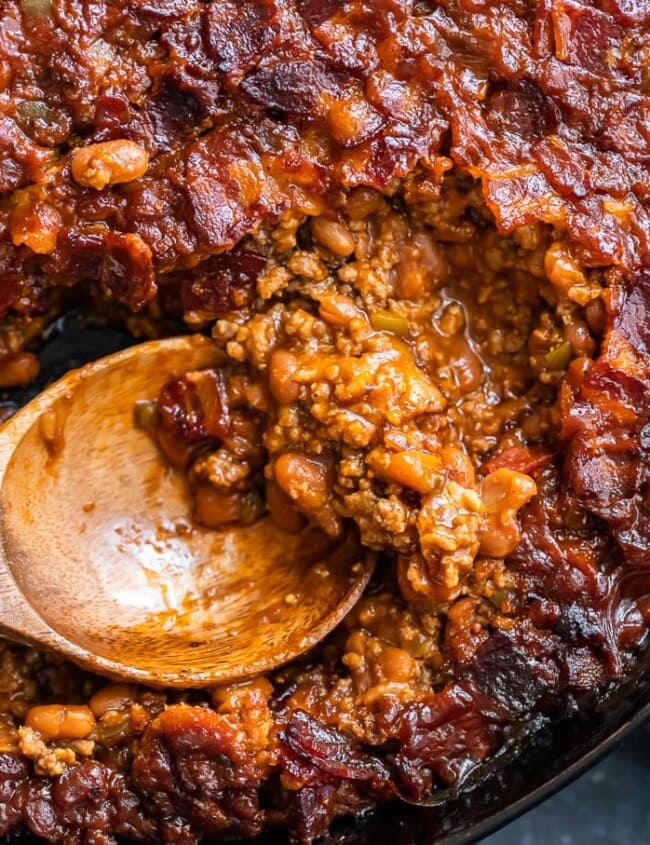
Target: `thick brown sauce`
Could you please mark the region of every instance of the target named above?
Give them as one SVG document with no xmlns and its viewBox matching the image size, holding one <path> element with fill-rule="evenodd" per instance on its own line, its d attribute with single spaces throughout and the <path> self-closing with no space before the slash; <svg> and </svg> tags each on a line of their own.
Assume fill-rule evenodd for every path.
<svg viewBox="0 0 650 845">
<path fill-rule="evenodd" d="M 0 233 L 1 383 L 10 386 L 33 377 L 36 361 L 25 349 L 75 285 L 124 320 L 139 336 L 164 332 L 182 314 L 190 328 L 209 330 L 230 359 L 222 377 L 204 374 L 170 384 L 159 403 L 160 443 L 171 462 L 190 469 L 198 517 L 206 523 L 255 520 L 265 506 L 289 530 L 307 518 L 333 534 L 346 519 L 356 520 L 367 543 L 389 552 L 375 584 L 328 643 L 299 664 L 241 686 L 177 695 L 102 683 L 52 658 L 2 645 L 0 833 L 26 826 L 50 841 L 112 842 L 111 837 L 194 843 L 202 837 L 253 837 L 269 825 L 289 828 L 298 842 L 324 834 L 331 820 L 403 793 L 415 800 L 461 779 L 535 712 L 555 710 L 620 676 L 644 637 L 649 619 L 650 216 L 648 212 L 650 15 L 642 3 L 573 1 L 249 0 L 245 2 L 6 0 L 0 13 Z M 498 495 L 504 475 L 517 481 L 514 500 Z"/>
</svg>

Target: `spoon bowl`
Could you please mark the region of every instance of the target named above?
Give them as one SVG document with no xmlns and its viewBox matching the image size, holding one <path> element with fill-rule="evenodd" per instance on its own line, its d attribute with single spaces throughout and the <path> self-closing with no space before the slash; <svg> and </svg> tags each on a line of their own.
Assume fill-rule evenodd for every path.
<svg viewBox="0 0 650 845">
<path fill-rule="evenodd" d="M 192 336 L 139 344 L 70 373 L 18 412 L 0 430 L 0 627 L 10 637 L 56 650 L 86 668 L 110 676 L 162 686 L 196 686 L 231 681 L 282 665 L 322 640 L 357 601 L 372 574 L 374 555 L 361 549 L 352 531 L 333 541 L 311 527 L 294 536 L 281 531 L 265 518 L 249 526 L 216 531 L 192 523 L 190 498 L 184 474 L 166 466 L 153 439 L 134 424 L 135 401 L 154 399 L 168 378 L 222 363 L 221 354 L 206 337 Z"/>
</svg>

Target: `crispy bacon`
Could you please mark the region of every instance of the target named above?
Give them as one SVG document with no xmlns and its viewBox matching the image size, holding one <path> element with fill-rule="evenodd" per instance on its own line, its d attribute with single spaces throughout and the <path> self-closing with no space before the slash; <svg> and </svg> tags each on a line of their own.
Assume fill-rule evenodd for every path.
<svg viewBox="0 0 650 845">
<path fill-rule="evenodd" d="M 608 324 L 599 359 L 585 366 L 576 364 L 563 387 L 561 402 L 563 413 L 563 436 L 567 444 L 565 474 L 576 493 L 590 511 L 609 524 L 627 560 L 634 566 L 650 567 L 650 271 L 643 271 L 607 293 Z"/>
<path fill-rule="evenodd" d="M 537 1 L 532 15 L 513 1 L 485 7 L 452 0 L 444 4 L 357 0 L 316 3 L 293 0 L 253 0 L 210 4 L 141 2 L 111 6 L 82 2 L 85 11 L 58 27 L 52 17 L 23 12 L 18 0 L 6 0 L 0 25 L 12 37 L 0 40 L 0 60 L 13 69 L 6 94 L 17 106 L 0 119 L 0 145 L 4 150 L 0 181 L 9 205 L 25 201 L 13 190 L 34 182 L 44 185 L 42 199 L 80 232 L 99 225 L 118 239 L 130 234 L 143 239 L 158 274 L 183 267 L 190 252 L 195 263 L 225 250 L 269 220 L 339 187 L 364 184 L 383 189 L 418 165 L 435 169 L 435 156 L 442 151 L 483 181 L 485 195 L 499 225 L 506 232 L 539 219 L 564 226 L 589 261 L 634 270 L 650 260 L 650 216 L 646 173 L 650 158 L 650 100 L 641 85 L 649 19 L 639 4 L 605 0 L 597 7 L 585 0 Z M 65 144 L 123 137 L 134 139 L 149 151 L 150 171 L 127 188 L 82 189 L 70 179 Z M 11 271 L 20 275 L 40 262 L 52 285 L 95 279 L 84 274 L 63 228 L 55 273 L 46 261 L 15 247 L 9 231 L 3 241 L 12 253 Z M 102 284 L 133 309 L 140 309 L 156 288 L 120 260 L 101 277 Z M 113 61 L 110 93 L 79 46 L 84 26 Z M 102 238 L 94 248 L 100 254 L 107 241 Z M 41 144 L 55 138 L 54 150 Z"/>
</svg>

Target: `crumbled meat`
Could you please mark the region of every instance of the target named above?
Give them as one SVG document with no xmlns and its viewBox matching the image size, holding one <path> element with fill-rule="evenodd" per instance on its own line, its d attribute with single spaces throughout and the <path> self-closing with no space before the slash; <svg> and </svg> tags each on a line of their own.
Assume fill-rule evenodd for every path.
<svg viewBox="0 0 650 845">
<path fill-rule="evenodd" d="M 6 389 L 35 377 L 37 339 L 62 308 L 83 303 L 127 324 L 138 338 L 187 329 L 211 333 L 224 365 L 172 380 L 142 415 L 170 463 L 189 472 L 197 520 L 213 528 L 270 515 L 285 531 L 299 531 L 310 521 L 332 535 L 353 519 L 364 543 L 383 552 L 372 587 L 323 646 L 271 675 L 224 688 L 173 693 L 104 682 L 48 655 L 0 642 L 0 836 L 24 829 L 51 843 L 175 842 L 257 837 L 266 828 L 280 829 L 302 844 L 325 835 L 334 817 L 357 814 L 400 795 L 416 801 L 462 780 L 499 748 L 513 726 L 619 679 L 650 625 L 650 418 L 650 337 L 649 51 L 650 17 L 645 4 L 612 0 L 492 0 L 237 0 L 2 0 L 0 24 L 0 386 Z"/>
</svg>

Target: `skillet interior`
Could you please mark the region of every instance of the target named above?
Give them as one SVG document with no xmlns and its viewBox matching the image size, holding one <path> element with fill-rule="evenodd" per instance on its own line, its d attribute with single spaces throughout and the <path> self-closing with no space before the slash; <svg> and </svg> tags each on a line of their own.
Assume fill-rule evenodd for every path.
<svg viewBox="0 0 650 845">
<path fill-rule="evenodd" d="M 622 682 L 575 713 L 554 720 L 544 719 L 531 734 L 481 770 L 458 794 L 448 791 L 440 795 L 440 803 L 432 808 L 390 803 L 358 820 L 336 824 L 323 845 L 456 845 L 477 841 L 547 798 L 593 765 L 650 716 L 650 648 L 646 648 Z M 134 340 L 122 330 L 99 324 L 73 311 L 53 325 L 40 352 L 41 374 L 28 390 L 16 390 L 0 394 L 0 407 L 18 407 L 67 370 L 122 348 Z M 32 836 L 7 839 L 17 845 L 38 845 Z M 260 845 L 280 845 L 286 839 L 269 836 L 259 840 Z"/>
</svg>

